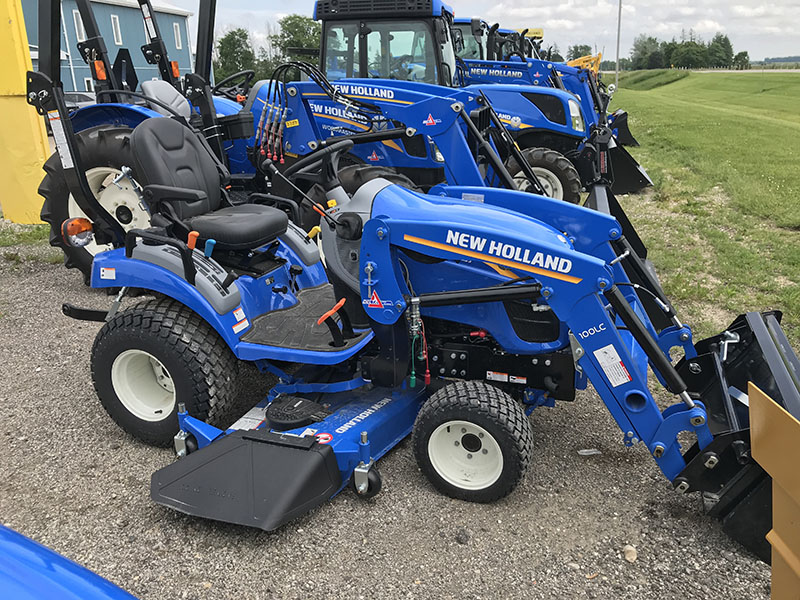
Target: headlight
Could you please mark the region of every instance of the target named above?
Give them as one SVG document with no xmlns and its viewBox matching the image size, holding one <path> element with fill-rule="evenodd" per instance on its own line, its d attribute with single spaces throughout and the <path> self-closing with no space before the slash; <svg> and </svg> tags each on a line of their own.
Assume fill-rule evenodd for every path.
<svg viewBox="0 0 800 600">
<path fill-rule="evenodd" d="M 585 125 L 580 106 L 575 100 L 570 99 L 568 101 L 570 112 L 572 128 L 578 131 L 585 131 Z"/>
</svg>

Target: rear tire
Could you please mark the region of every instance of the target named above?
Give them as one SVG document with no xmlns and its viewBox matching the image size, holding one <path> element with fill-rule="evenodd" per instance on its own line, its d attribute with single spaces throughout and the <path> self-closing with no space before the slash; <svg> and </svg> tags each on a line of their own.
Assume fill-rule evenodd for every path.
<svg viewBox="0 0 800 600">
<path fill-rule="evenodd" d="M 120 173 L 122 165 L 135 169 L 130 144 L 131 129 L 100 126 L 79 132 L 76 136 L 76 142 L 90 187 L 100 202 L 118 221 L 126 231 L 135 227 L 149 227 L 149 215 L 141 208 L 139 196 L 133 191 L 130 181 L 126 178 L 119 182 L 120 188 L 111 184 L 111 179 Z M 94 254 L 111 247 L 91 243 L 88 247 L 74 248 L 66 245 L 61 235 L 61 225 L 68 218 L 86 216 L 71 196 L 65 179 L 59 155 L 55 152 L 46 162 L 43 168 L 46 174 L 37 191 L 44 199 L 40 217 L 51 226 L 50 245 L 62 249 L 65 267 L 78 269 L 83 275 L 84 281 L 88 286 Z"/>
<path fill-rule="evenodd" d="M 144 301 L 119 313 L 101 329 L 96 338 L 91 352 L 91 369 L 95 389 L 102 405 L 115 422 L 128 433 L 143 442 L 157 446 L 169 446 L 178 430 L 177 405 L 182 402 L 191 416 L 213 423 L 220 423 L 225 416 L 225 409 L 236 399 L 238 375 L 238 361 L 219 334 L 198 315 L 182 304 L 169 298 Z"/>
<path fill-rule="evenodd" d="M 519 484 L 529 464 L 533 437 L 529 421 L 519 404 L 501 390 L 484 382 L 468 381 L 452 383 L 434 393 L 423 405 L 416 419 L 413 431 L 413 445 L 416 458 L 423 473 L 439 491 L 451 497 L 468 501 L 486 503 L 505 497 Z"/>
<path fill-rule="evenodd" d="M 580 202 L 581 179 L 577 171 L 570 161 L 562 154 L 554 150 L 543 148 L 525 148 L 522 152 L 545 190 L 547 196 L 575 204 Z M 514 157 L 510 157 L 506 163 L 507 170 L 518 183 L 518 189 L 526 191 L 530 184 L 525 177 L 522 168 Z"/>
</svg>

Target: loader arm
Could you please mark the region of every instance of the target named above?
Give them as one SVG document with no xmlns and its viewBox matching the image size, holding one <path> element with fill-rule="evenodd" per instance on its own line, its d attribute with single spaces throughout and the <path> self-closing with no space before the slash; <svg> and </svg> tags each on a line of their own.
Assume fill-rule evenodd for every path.
<svg viewBox="0 0 800 600">
<path fill-rule="evenodd" d="M 355 111 L 341 102 L 334 102 L 316 84 L 309 82 L 287 84 L 286 107 L 281 104 L 284 95 L 278 93 L 276 102 L 266 101 L 267 111 L 282 115 L 288 107 L 283 137 L 286 149 L 303 155 L 317 148 L 319 143 L 332 135 L 373 131 L 379 131 L 392 126 L 390 122 L 398 122 L 404 125 L 409 136 L 419 135 L 432 139 L 445 159 L 442 165 L 448 182 L 460 185 L 485 186 L 488 170 L 500 178 L 502 184 L 508 187 L 514 185 L 503 165 L 492 140 L 478 139 L 472 124 L 467 122 L 470 114 L 482 108 L 477 95 L 454 90 L 448 96 L 430 95 L 422 84 L 415 89 L 404 89 L 390 85 L 387 81 L 377 85 L 371 80 L 352 80 L 347 83 L 334 84 L 340 92 L 354 98 L 368 101 L 380 109 L 380 115 L 371 119 L 358 117 Z M 396 142 L 389 140 L 374 148 L 383 155 L 393 157 L 393 165 L 403 153 Z M 485 173 L 474 155 L 480 150 L 487 165 Z M 273 127 L 267 134 L 267 147 L 272 146 L 270 135 L 279 128 Z M 413 162 L 413 157 L 403 156 L 403 160 Z M 342 124 L 349 126 L 348 130 L 342 130 Z M 474 133 L 471 137 L 467 135 L 468 130 Z"/>
</svg>

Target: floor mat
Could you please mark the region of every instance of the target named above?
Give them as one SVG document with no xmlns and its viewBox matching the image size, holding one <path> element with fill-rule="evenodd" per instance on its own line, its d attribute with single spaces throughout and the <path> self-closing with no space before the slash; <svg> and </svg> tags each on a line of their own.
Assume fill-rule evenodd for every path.
<svg viewBox="0 0 800 600">
<path fill-rule="evenodd" d="M 332 338 L 329 328 L 325 323 L 317 325 L 318 318 L 332 308 L 336 302 L 332 285 L 328 283 L 316 287 L 304 289 L 297 293 L 298 302 L 291 307 L 271 312 L 254 319 L 252 329 L 242 337 L 242 341 L 249 343 L 312 351 L 340 351 L 359 343 L 370 332 L 366 331 L 346 340 L 344 346 L 337 347 L 331 346 Z M 333 317 L 338 320 L 338 316 Z"/>
</svg>

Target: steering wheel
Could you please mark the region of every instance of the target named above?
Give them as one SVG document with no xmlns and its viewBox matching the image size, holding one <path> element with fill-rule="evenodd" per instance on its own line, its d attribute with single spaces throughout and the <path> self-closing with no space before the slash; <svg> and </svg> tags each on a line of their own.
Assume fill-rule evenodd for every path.
<svg viewBox="0 0 800 600">
<path fill-rule="evenodd" d="M 283 175 L 288 178 L 295 176 L 308 175 L 320 166 L 324 167 L 321 174 L 321 182 L 327 191 L 330 184 L 338 184 L 338 165 L 341 154 L 350 150 L 355 143 L 349 139 L 343 139 L 321 147 L 292 165 L 283 172 Z"/>
<path fill-rule="evenodd" d="M 413 55 L 406 54 L 390 58 L 390 74 L 397 74 L 397 78 L 403 80 L 407 80 L 411 70 L 405 65 L 413 61 Z"/>
<path fill-rule="evenodd" d="M 255 70 L 244 70 L 233 74 L 225 78 L 214 86 L 211 91 L 213 95 L 221 95 L 227 98 L 235 101 L 239 101 L 239 96 L 247 96 L 251 86 L 251 83 L 255 76 Z M 235 85 L 230 85 L 231 83 L 240 80 L 243 80 Z"/>
</svg>

